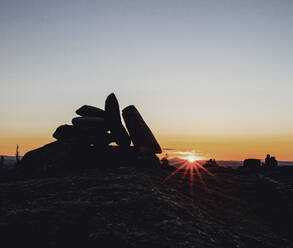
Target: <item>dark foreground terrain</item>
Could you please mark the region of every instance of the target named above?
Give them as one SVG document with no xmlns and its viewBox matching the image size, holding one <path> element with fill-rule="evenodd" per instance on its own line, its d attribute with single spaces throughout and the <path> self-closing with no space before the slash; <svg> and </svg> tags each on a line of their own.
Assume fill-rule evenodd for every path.
<svg viewBox="0 0 293 248">
<path fill-rule="evenodd" d="M 116 169 L 108 170 L 93 170 L 49 177 L 0 181 L 0 247 L 134 247 L 190 247 L 293 247 L 292 230 L 292 190 L 290 186 L 293 177 L 291 168 L 284 168 L 277 170 L 273 173 L 266 171 L 255 173 L 245 171 L 220 168 L 209 168 L 213 175 L 201 170 L 201 177 L 194 173 L 194 187 L 190 182 L 190 177 L 188 173 L 181 184 L 182 173 L 178 173 L 165 182 L 160 183 L 173 171 L 169 169 L 121 167 Z"/>
</svg>

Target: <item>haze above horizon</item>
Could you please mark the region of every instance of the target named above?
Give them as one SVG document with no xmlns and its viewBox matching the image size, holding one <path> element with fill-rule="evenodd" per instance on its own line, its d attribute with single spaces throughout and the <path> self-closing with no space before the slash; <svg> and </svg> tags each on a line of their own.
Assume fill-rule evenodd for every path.
<svg viewBox="0 0 293 248">
<path fill-rule="evenodd" d="M 225 1 L 208 0 L 196 1 L 110 1 L 21 1 L 5 0 L 0 2 L 0 89 L 1 93 L 0 153 L 10 155 L 15 153 L 16 144 L 20 145 L 21 154 L 52 141 L 52 134 L 58 125 L 70 123 L 76 109 L 85 104 L 104 108 L 104 100 L 109 93 L 115 92 L 122 108 L 133 103 L 141 113 L 162 146 L 180 150 L 193 149 L 216 159 L 239 160 L 249 157 L 263 158 L 268 152 L 280 160 L 293 160 L 293 117 L 292 113 L 293 103 L 292 63 L 293 59 L 293 2 L 289 0 L 275 1 L 271 0 Z"/>
</svg>

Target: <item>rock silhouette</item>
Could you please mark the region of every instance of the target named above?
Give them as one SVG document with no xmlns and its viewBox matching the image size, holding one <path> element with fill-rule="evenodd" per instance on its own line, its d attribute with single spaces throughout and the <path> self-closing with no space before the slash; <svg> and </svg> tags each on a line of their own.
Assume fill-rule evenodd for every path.
<svg viewBox="0 0 293 248">
<path fill-rule="evenodd" d="M 128 147 L 130 144 L 130 138 L 126 130 L 122 124 L 120 114 L 120 110 L 118 101 L 115 95 L 112 92 L 107 98 L 105 103 L 106 121 L 109 126 L 109 128 L 114 137 L 117 144 L 123 147 Z"/>
<path fill-rule="evenodd" d="M 76 114 L 85 117 L 99 117 L 104 118 L 105 116 L 105 111 L 99 108 L 92 106 L 87 105 L 83 105 L 82 107 L 77 110 L 76 109 Z"/>
<path fill-rule="evenodd" d="M 264 166 L 270 167 L 275 166 L 279 165 L 278 164 L 278 162 L 275 157 L 271 157 L 270 154 L 266 154 L 268 155 L 266 156 Z"/>
<path fill-rule="evenodd" d="M 53 137 L 58 140 L 63 141 L 78 139 L 82 137 L 82 133 L 75 127 L 74 126 L 65 124 L 66 125 L 63 125 L 59 126 L 53 134 Z"/>
<path fill-rule="evenodd" d="M 104 131 L 106 127 L 105 126 L 105 120 L 104 118 L 96 117 L 76 117 L 72 119 L 72 124 L 77 127 L 86 128 L 94 128 L 95 130 L 99 130 Z"/>
<path fill-rule="evenodd" d="M 243 163 L 243 167 L 251 169 L 257 169 L 261 167 L 261 161 L 258 159 L 245 159 Z"/>
<path fill-rule="evenodd" d="M 131 140 L 121 120 L 119 104 L 116 96 L 112 93 L 107 98 L 105 102 L 105 111 L 94 106 L 84 105 L 75 112 L 81 116 L 72 118 L 72 125 L 65 124 L 58 127 L 52 136 L 57 140 L 42 147 L 26 153 L 21 162 L 21 168 L 25 171 L 30 172 L 43 172 L 61 170 L 68 170 L 74 168 L 85 168 L 99 166 L 120 166 L 125 164 L 132 165 L 139 161 L 139 165 L 158 164 L 159 160 L 155 154 L 161 152 L 161 148 L 151 131 L 139 113 L 134 106 L 129 106 L 123 110 L 123 117 L 128 130 L 131 135 Z M 129 146 L 132 138 L 134 147 Z M 110 145 L 114 141 L 116 145 Z"/>
<path fill-rule="evenodd" d="M 136 106 L 131 105 L 122 110 L 122 114 L 127 128 L 130 134 L 130 136 L 135 146 L 139 148 L 140 150 L 145 151 L 156 153 L 160 153 L 162 152 L 161 148 L 150 129 L 147 125 L 138 111 L 135 107 Z"/>
</svg>

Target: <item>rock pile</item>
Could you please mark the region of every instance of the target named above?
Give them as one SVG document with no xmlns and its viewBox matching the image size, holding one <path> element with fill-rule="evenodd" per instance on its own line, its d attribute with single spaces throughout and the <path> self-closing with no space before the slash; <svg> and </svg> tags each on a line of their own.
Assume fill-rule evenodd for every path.
<svg viewBox="0 0 293 248">
<path fill-rule="evenodd" d="M 46 171 L 58 167 L 64 168 L 79 164 L 78 167 L 85 167 L 85 163 L 94 162 L 96 167 L 97 162 L 111 164 L 115 163 L 119 165 L 140 160 L 147 161 L 151 160 L 159 161 L 155 154 L 162 152 L 161 148 L 153 134 L 136 108 L 132 105 L 125 108 L 122 112 L 123 118 L 127 128 L 124 127 L 121 120 L 119 104 L 116 96 L 112 93 L 106 98 L 104 110 L 93 106 L 85 105 L 76 110 L 76 114 L 80 116 L 72 118 L 72 125 L 65 124 L 58 127 L 52 136 L 58 141 L 53 142 L 35 150 L 29 152 L 23 157 L 22 162 L 23 168 L 29 168 L 35 171 Z M 134 146 L 130 146 L 132 140 Z M 114 141 L 115 145 L 111 145 Z"/>
</svg>

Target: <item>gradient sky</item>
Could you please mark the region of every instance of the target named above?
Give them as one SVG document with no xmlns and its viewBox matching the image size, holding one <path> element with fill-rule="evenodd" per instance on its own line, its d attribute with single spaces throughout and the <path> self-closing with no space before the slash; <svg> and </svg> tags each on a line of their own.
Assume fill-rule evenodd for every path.
<svg viewBox="0 0 293 248">
<path fill-rule="evenodd" d="M 70 123 L 75 111 L 80 105 L 89 104 L 104 108 L 104 100 L 109 93 L 115 92 L 122 108 L 131 104 L 135 104 L 163 147 L 182 149 L 192 149 L 217 159 L 243 159 L 249 157 L 264 157 L 268 151 L 281 160 L 293 160 L 293 69 L 293 0 L 234 0 L 170 1 L 150 0 L 84 1 L 0 0 L 0 7 L 0 145 L 0 154 L 14 154 L 17 142 L 22 153 L 45 144 L 53 140 L 51 136 L 58 125 Z"/>
</svg>

